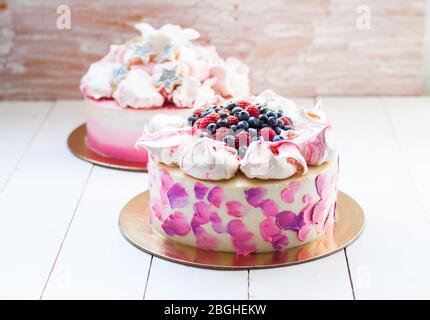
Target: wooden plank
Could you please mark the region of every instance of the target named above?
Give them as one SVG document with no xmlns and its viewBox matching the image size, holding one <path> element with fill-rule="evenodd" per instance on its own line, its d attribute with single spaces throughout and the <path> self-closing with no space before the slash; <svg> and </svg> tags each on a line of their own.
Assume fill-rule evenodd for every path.
<svg viewBox="0 0 430 320">
<path fill-rule="evenodd" d="M 215 45 L 221 55 L 238 57 L 249 65 L 252 87 L 256 93 L 269 87 L 291 95 L 311 96 L 316 95 L 420 94 L 422 90 L 423 43 L 425 24 L 425 0 L 364 1 L 360 0 L 341 1 L 337 0 L 289 1 L 269 0 L 243 3 L 237 0 L 201 1 L 161 1 L 157 0 L 135 1 L 123 1 L 107 0 L 101 4 L 94 1 L 78 0 L 67 2 L 34 0 L 30 1 L 3 1 L 0 10 L 0 28 L 5 31 L 0 34 L 0 66 L 2 70 L 2 80 L 0 84 L 0 96 L 15 99 L 26 99 L 79 98 L 80 94 L 77 88 L 80 79 L 90 64 L 106 53 L 110 43 L 121 42 L 137 34 L 132 25 L 143 20 L 157 27 L 169 23 L 195 28 L 203 35 L 198 43 Z M 57 25 L 57 19 L 61 22 L 63 17 L 56 10 L 67 5 L 70 11 L 70 29 L 63 29 Z"/>
<path fill-rule="evenodd" d="M 285 268 L 262 270 L 250 270 L 250 299 L 350 299 L 353 297 L 344 253 L 343 251 L 330 257 L 305 264 Z M 293 98 L 297 105 L 302 107 L 309 108 L 314 105 L 314 99 L 301 99 Z"/>
<path fill-rule="evenodd" d="M 0 195 L 0 250 L 1 254 L 0 273 L 0 297 L 10 299 L 16 298 L 29 299 L 39 298 L 68 226 L 73 215 L 85 184 L 90 172 L 91 165 L 79 160 L 70 153 L 66 144 L 66 140 L 69 133 L 84 120 L 83 106 L 76 102 L 59 102 L 35 137 L 33 142 L 21 162 L 19 166 Z"/>
<path fill-rule="evenodd" d="M 47 299 L 142 299 L 148 272 L 151 256 L 135 248 L 124 239 L 118 227 L 118 219 L 120 211 L 127 201 L 147 187 L 147 174 L 115 170 L 99 167 L 95 167 L 82 198 L 54 269 L 42 298 Z"/>
<path fill-rule="evenodd" d="M 251 270 L 250 279 L 250 299 L 280 299 L 284 300 L 301 299 L 353 299 L 344 252 L 342 251 L 326 258 L 303 264 L 283 268 L 259 270 Z"/>
<path fill-rule="evenodd" d="M 30 145 L 32 140 L 48 114 L 54 104 L 52 101 L 27 102 L 0 101 L 0 150 L 2 150 L 0 158 L 0 192 Z"/>
<path fill-rule="evenodd" d="M 232 299 L 247 299 L 248 295 L 248 271 L 223 271 L 195 268 L 177 264 L 154 257 L 148 280 L 147 286 L 145 294 L 145 299 L 170 299 L 175 300 L 198 299 L 202 300 L 209 299 L 219 300 Z"/>
<path fill-rule="evenodd" d="M 427 220 L 410 176 L 405 168 L 406 164 L 390 123 L 382 107 L 381 100 L 377 98 L 323 98 L 323 104 L 334 124 L 336 130 L 340 154 L 341 182 L 341 189 L 355 198 L 365 211 L 367 222 L 363 235 L 347 249 L 356 299 L 397 299 L 430 298 L 430 275 L 428 271 L 430 267 L 430 259 L 428 255 L 430 239 L 430 225 Z M 416 113 L 417 118 L 423 116 Z"/>
</svg>

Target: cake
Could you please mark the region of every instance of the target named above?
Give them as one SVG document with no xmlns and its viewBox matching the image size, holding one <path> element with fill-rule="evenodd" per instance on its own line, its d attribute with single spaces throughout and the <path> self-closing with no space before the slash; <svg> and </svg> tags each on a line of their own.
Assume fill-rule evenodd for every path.
<svg viewBox="0 0 430 320">
<path fill-rule="evenodd" d="M 150 222 L 154 229 L 164 236 L 183 244 L 216 251 L 234 252 L 239 255 L 247 255 L 260 252 L 280 251 L 305 244 L 323 237 L 334 225 L 337 193 L 338 157 L 332 145 L 329 133 L 331 127 L 319 103 L 311 109 L 300 108 L 291 101 L 271 91 L 265 91 L 258 96 L 220 101 L 195 109 L 186 120 L 163 125 L 167 118 L 159 116 L 153 118 L 136 145 L 149 150 L 148 176 L 150 199 Z"/>
<path fill-rule="evenodd" d="M 235 58 L 221 59 L 213 47 L 196 45 L 192 42 L 199 37 L 199 33 L 193 29 L 183 29 L 176 25 L 165 25 L 159 29 L 154 29 L 150 24 L 140 23 L 135 26 L 142 34 L 123 44 L 111 45 L 108 53 L 99 61 L 93 63 L 81 80 L 80 88 L 86 99 L 87 119 L 86 123 L 87 135 L 87 144 L 93 151 L 106 157 L 132 162 L 147 163 L 147 154 L 145 150 L 139 152 L 135 151 L 135 142 L 141 136 L 144 125 L 155 115 L 160 113 L 179 117 L 189 114 L 190 109 L 215 100 L 219 96 L 226 98 L 245 96 L 249 94 L 248 67 Z"/>
</svg>

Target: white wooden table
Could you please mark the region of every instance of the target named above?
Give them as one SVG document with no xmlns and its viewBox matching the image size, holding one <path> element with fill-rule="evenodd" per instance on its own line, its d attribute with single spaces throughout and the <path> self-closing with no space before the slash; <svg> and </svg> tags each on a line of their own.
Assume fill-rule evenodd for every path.
<svg viewBox="0 0 430 320">
<path fill-rule="evenodd" d="M 367 225 L 361 237 L 347 249 L 322 260 L 286 268 L 244 271 L 219 271 L 191 268 L 162 260 L 139 251 L 123 238 L 118 227 L 118 215 L 124 203 L 148 187 L 146 174 L 113 170 L 92 165 L 76 158 L 67 149 L 66 140 L 69 133 L 85 120 L 81 101 L 31 102 L 0 102 L 0 298 L 47 299 L 262 299 L 324 299 L 430 298 L 430 97 L 390 98 L 345 98 L 323 97 L 323 104 L 337 131 L 338 145 L 341 155 L 341 188 L 360 203 L 366 213 Z M 302 105 L 311 105 L 314 99 L 295 99 Z"/>
</svg>

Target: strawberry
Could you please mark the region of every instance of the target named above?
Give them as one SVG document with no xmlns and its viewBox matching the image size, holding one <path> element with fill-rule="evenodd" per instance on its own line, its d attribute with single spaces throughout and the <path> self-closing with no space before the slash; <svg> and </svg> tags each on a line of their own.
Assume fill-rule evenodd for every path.
<svg viewBox="0 0 430 320">
<path fill-rule="evenodd" d="M 229 134 L 229 129 L 225 127 L 221 127 L 217 129 L 215 133 L 214 138 L 219 141 L 223 141 L 224 137 Z"/>
<path fill-rule="evenodd" d="M 280 119 L 284 122 L 284 125 L 289 126 L 293 125 L 292 124 L 289 119 L 284 116 L 283 115 Z"/>
<path fill-rule="evenodd" d="M 199 124 L 198 128 L 202 129 L 206 129 L 209 124 L 211 123 L 215 123 L 220 119 L 220 115 L 218 113 L 214 112 L 213 112 L 212 113 L 208 115 L 201 119 L 202 120 Z M 196 123 L 198 121 L 197 119 Z"/>
<path fill-rule="evenodd" d="M 228 123 L 230 126 L 233 125 L 237 125 L 239 121 L 239 119 L 237 117 L 233 116 L 228 116 L 226 119 Z"/>
<path fill-rule="evenodd" d="M 205 110 L 202 108 L 198 108 L 194 110 L 193 109 L 193 114 L 197 116 L 198 117 L 200 117 L 201 113 Z"/>
<path fill-rule="evenodd" d="M 249 133 L 245 131 L 242 131 L 238 133 L 235 138 L 235 145 L 237 149 L 241 146 L 248 146 L 250 141 L 250 137 Z"/>
<path fill-rule="evenodd" d="M 260 112 L 257 106 L 253 105 L 249 105 L 245 107 L 245 111 L 247 111 L 250 115 L 251 116 L 256 117 L 254 118 L 258 118 L 260 114 Z"/>
<path fill-rule="evenodd" d="M 240 107 L 244 108 L 251 104 L 251 103 L 245 100 L 240 100 L 236 102 L 236 105 Z"/>
<path fill-rule="evenodd" d="M 260 130 L 260 134 L 266 142 L 267 141 L 272 141 L 272 140 L 276 134 L 274 130 L 273 129 L 269 127 L 265 127 Z"/>
</svg>

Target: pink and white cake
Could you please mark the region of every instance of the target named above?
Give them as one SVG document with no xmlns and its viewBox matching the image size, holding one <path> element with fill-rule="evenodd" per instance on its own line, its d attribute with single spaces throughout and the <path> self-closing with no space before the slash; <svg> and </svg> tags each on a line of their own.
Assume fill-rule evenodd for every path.
<svg viewBox="0 0 430 320">
<path fill-rule="evenodd" d="M 334 225 L 337 195 L 338 157 L 327 139 L 330 126 L 319 104 L 308 110 L 298 107 L 292 102 L 270 91 L 266 91 L 258 96 L 242 100 L 220 101 L 216 104 L 194 110 L 188 121 L 169 121 L 168 117 L 156 116 L 151 121 L 136 146 L 147 148 L 150 156 L 148 168 L 150 200 L 150 222 L 159 233 L 180 243 L 208 250 L 234 252 L 239 255 L 247 255 L 258 252 L 280 251 L 319 239 Z"/>
<path fill-rule="evenodd" d="M 81 80 L 80 88 L 87 100 L 87 143 L 92 150 L 104 156 L 127 161 L 147 163 L 147 153 L 135 151 L 135 143 L 142 133 L 142 129 L 154 115 L 161 113 L 169 115 L 184 116 L 190 113 L 190 109 L 216 100 L 218 95 L 224 97 L 240 97 L 249 95 L 248 67 L 235 58 L 221 59 L 213 47 L 195 45 L 192 41 L 199 38 L 199 33 L 193 29 L 183 29 L 176 25 L 165 25 L 158 30 L 145 23 L 141 23 L 134 26 L 140 31 L 141 35 L 123 44 L 111 46 L 108 54 L 99 61 L 93 63 Z"/>
</svg>

